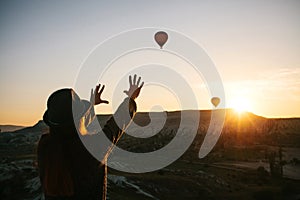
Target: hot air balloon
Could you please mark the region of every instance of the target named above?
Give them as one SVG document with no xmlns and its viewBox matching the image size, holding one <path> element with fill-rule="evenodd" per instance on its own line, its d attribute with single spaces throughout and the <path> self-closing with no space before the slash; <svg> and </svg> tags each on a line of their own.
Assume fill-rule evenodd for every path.
<svg viewBox="0 0 300 200">
<path fill-rule="evenodd" d="M 212 105 L 213 104 L 215 108 L 219 105 L 220 101 L 220 98 L 218 97 L 212 97 L 211 100 Z"/>
<path fill-rule="evenodd" d="M 156 33 L 154 37 L 155 40 L 162 50 L 163 45 L 167 42 L 168 38 L 168 34 L 166 32 L 160 31 Z"/>
</svg>

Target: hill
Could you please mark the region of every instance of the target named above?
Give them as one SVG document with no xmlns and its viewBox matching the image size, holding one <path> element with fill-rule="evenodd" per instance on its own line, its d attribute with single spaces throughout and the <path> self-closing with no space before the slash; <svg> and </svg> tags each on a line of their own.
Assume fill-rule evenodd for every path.
<svg viewBox="0 0 300 200">
<path fill-rule="evenodd" d="M 23 126 L 9 125 L 0 125 L 0 133 L 3 132 L 11 132 L 24 128 Z"/>
<path fill-rule="evenodd" d="M 227 146 L 246 145 L 272 145 L 294 147 L 300 147 L 300 118 L 282 119 L 270 119 L 259 116 L 249 112 L 246 112 L 242 114 L 237 114 L 234 110 L 227 109 L 224 126 L 216 147 L 222 146 L 223 147 Z M 153 129 L 147 131 L 157 132 L 154 136 L 147 138 L 139 138 L 128 135 L 123 136 L 119 142 L 120 146 L 130 151 L 139 152 L 146 152 L 161 148 L 171 141 L 177 132 L 180 123 L 181 115 L 180 111 L 166 113 L 167 117 L 166 122 L 162 129 L 158 131 Z M 200 112 L 200 120 L 196 137 L 193 144 L 193 148 L 199 149 L 207 132 L 211 117 L 211 111 L 209 110 L 200 111 L 188 111 L 193 116 L 196 112 Z M 160 120 L 155 117 L 156 114 L 142 113 L 137 113 L 137 114 L 134 120 L 139 126 L 145 126 L 149 124 L 151 120 L 149 116 L 154 116 L 152 120 Z M 145 133 L 135 133 L 135 135 L 142 135 Z M 161 116 L 157 112 L 156 116 Z M 223 112 L 223 110 L 217 111 L 218 112 Z M 99 115 L 99 119 L 103 118 Z"/>
</svg>

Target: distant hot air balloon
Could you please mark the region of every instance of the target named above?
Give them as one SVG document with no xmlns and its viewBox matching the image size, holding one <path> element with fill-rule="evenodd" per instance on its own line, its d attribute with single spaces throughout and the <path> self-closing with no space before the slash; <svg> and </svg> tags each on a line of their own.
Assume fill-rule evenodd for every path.
<svg viewBox="0 0 300 200">
<path fill-rule="evenodd" d="M 220 101 L 220 98 L 218 97 L 213 97 L 212 99 L 211 97 L 211 102 L 214 106 L 215 108 L 219 105 Z"/>
<path fill-rule="evenodd" d="M 166 32 L 160 31 L 156 33 L 154 37 L 155 40 L 162 50 L 163 45 L 167 42 L 168 38 L 168 34 Z"/>
</svg>

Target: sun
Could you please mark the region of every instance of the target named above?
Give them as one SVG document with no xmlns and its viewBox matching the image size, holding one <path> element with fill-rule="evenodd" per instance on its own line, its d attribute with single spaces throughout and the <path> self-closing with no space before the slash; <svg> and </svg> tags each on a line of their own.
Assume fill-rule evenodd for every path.
<svg viewBox="0 0 300 200">
<path fill-rule="evenodd" d="M 246 111 L 250 111 L 251 109 L 251 105 L 249 100 L 245 98 L 241 97 L 236 98 L 232 99 L 229 103 L 229 107 L 233 108 L 237 113 L 242 113 Z"/>
</svg>

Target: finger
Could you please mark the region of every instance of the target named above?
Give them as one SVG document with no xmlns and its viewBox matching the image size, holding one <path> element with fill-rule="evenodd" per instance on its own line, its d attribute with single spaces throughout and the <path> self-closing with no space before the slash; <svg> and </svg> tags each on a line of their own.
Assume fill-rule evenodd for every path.
<svg viewBox="0 0 300 200">
<path fill-rule="evenodd" d="M 132 85 L 132 78 L 130 74 L 129 79 L 129 83 L 131 87 Z"/>
<path fill-rule="evenodd" d="M 136 82 L 136 79 L 137 75 L 135 74 L 133 79 L 133 83 L 135 86 Z"/>
<path fill-rule="evenodd" d="M 90 101 L 92 103 L 93 103 L 95 98 L 94 93 L 93 87 L 91 90 Z"/>
<path fill-rule="evenodd" d="M 102 100 L 101 103 L 109 104 L 109 101 L 105 100 Z"/>
<path fill-rule="evenodd" d="M 127 96 L 129 93 L 129 92 L 125 90 L 123 91 Z"/>
<path fill-rule="evenodd" d="M 97 86 L 96 84 L 95 92 L 97 93 L 99 91 L 100 85 L 99 83 Z"/>
<path fill-rule="evenodd" d="M 139 88 L 141 89 L 143 87 L 144 83 L 145 82 L 142 82 L 140 87 Z"/>
<path fill-rule="evenodd" d="M 141 80 L 141 77 L 139 77 L 137 82 L 137 86 L 138 86 Z"/>
<path fill-rule="evenodd" d="M 103 91 L 105 87 L 105 85 L 103 85 L 99 93 L 102 94 Z"/>
<path fill-rule="evenodd" d="M 92 100 L 93 92 L 93 88 L 91 89 L 90 100 Z"/>
</svg>

